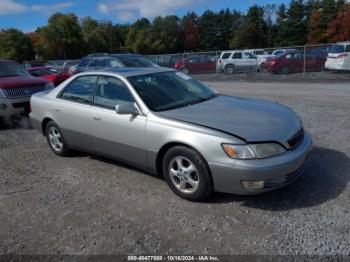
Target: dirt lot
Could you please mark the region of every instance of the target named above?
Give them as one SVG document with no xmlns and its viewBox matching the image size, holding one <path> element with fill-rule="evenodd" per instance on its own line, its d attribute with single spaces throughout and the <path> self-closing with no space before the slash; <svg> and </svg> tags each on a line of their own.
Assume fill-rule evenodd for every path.
<svg viewBox="0 0 350 262">
<path fill-rule="evenodd" d="M 207 203 L 194 203 L 183 200 L 173 194 L 162 179 L 109 160 L 89 155 L 80 154 L 70 158 L 59 158 L 52 153 L 41 135 L 28 127 L 25 118 L 19 127 L 1 128 L 0 134 L 0 254 L 193 254 L 339 254 L 350 255 L 350 185 L 350 87 L 348 83 L 326 84 L 231 81 L 222 78 L 221 81 L 208 83 L 220 92 L 232 95 L 260 98 L 278 102 L 291 106 L 302 116 L 305 127 L 314 137 L 315 148 L 304 176 L 288 187 L 269 194 L 246 197 L 222 194 L 215 194 Z"/>
</svg>

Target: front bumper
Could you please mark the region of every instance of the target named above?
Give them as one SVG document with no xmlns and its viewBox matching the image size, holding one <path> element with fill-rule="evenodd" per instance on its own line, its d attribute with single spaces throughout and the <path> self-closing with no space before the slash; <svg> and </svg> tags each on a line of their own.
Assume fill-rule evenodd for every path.
<svg viewBox="0 0 350 262">
<path fill-rule="evenodd" d="M 278 156 L 263 159 L 249 160 L 233 160 L 232 164 L 209 163 L 209 165 L 213 179 L 215 191 L 219 192 L 243 195 L 255 194 L 274 190 L 284 186 L 292 182 L 296 179 L 303 173 L 305 161 L 306 161 L 312 149 L 312 138 L 306 131 L 304 138 L 301 144 L 297 148 L 288 151 Z M 242 185 L 242 181 L 264 181 L 264 187 L 260 189 L 247 189 Z"/>
<path fill-rule="evenodd" d="M 0 98 L 0 117 L 5 118 L 9 118 L 15 115 L 19 115 L 21 114 L 28 113 L 29 111 L 29 103 L 30 99 L 31 98 L 27 97 L 26 98 L 10 99 L 4 98 Z"/>
</svg>

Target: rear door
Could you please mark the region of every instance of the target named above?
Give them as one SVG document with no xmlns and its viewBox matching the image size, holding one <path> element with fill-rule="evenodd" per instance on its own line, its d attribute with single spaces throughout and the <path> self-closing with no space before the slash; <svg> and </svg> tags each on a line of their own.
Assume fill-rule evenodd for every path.
<svg viewBox="0 0 350 262">
<path fill-rule="evenodd" d="M 243 60 L 243 53 L 241 52 L 234 52 L 234 54 L 232 56 L 232 61 L 235 67 L 235 70 L 244 70 L 245 68 L 245 64 Z"/>
<path fill-rule="evenodd" d="M 244 67 L 246 70 L 250 70 L 254 71 L 257 70 L 257 57 L 251 53 L 249 52 L 243 52 L 243 59 Z"/>
<path fill-rule="evenodd" d="M 60 128 L 68 144 L 73 147 L 80 149 L 84 149 L 91 150 L 91 142 L 93 134 L 91 132 L 91 119 L 90 115 L 94 89 L 97 81 L 98 76 L 82 76 L 75 79 L 69 83 L 59 96 L 59 99 L 55 102 L 54 109 L 55 119 L 54 119 Z"/>
</svg>

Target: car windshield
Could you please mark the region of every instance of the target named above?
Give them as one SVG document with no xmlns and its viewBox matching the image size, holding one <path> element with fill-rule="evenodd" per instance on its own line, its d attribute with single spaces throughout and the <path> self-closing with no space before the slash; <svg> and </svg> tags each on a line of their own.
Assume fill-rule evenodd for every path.
<svg viewBox="0 0 350 262">
<path fill-rule="evenodd" d="M 146 58 L 141 56 L 117 56 L 117 60 L 118 59 L 127 67 L 157 67 L 157 65 L 149 59 Z"/>
<path fill-rule="evenodd" d="M 211 99 L 217 95 L 211 89 L 200 82 L 180 72 L 164 72 L 162 73 L 158 73 L 129 77 L 128 79 L 148 107 L 153 111 L 165 111 L 196 104 Z"/>
<path fill-rule="evenodd" d="M 59 71 L 53 68 L 40 68 L 42 69 L 38 69 L 30 70 L 30 73 L 35 76 L 42 76 L 55 74 L 59 73 L 57 72 Z"/>
<path fill-rule="evenodd" d="M 0 63 L 0 77 L 20 76 L 29 76 L 29 74 L 21 65 L 14 63 L 8 62 L 4 62 L 6 63 Z"/>
<path fill-rule="evenodd" d="M 332 45 L 330 52 L 331 53 L 341 53 L 345 52 L 345 46 L 343 45 Z"/>
</svg>

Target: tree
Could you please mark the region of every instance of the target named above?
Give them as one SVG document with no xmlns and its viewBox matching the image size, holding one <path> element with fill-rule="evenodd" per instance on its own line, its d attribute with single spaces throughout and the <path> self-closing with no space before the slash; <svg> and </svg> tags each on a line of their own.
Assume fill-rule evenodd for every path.
<svg viewBox="0 0 350 262">
<path fill-rule="evenodd" d="M 328 29 L 326 33 L 326 37 L 331 41 L 329 42 L 348 41 L 350 38 L 350 4 L 346 4 L 348 5 L 344 5 L 342 10 L 338 14 L 335 19 L 332 20 L 328 25 Z"/>
<path fill-rule="evenodd" d="M 239 29 L 237 35 L 236 33 L 231 42 L 231 48 L 252 48 L 265 47 L 267 43 L 266 41 L 267 29 L 266 24 L 264 20 L 264 12 L 263 8 L 255 5 L 250 7 L 244 21 L 243 26 Z"/>
<path fill-rule="evenodd" d="M 77 58 L 81 56 L 83 47 L 82 35 L 80 26 L 78 20 L 77 16 L 73 14 L 68 14 L 56 13 L 49 18 L 48 25 L 38 29 L 37 32 L 40 36 L 40 41 L 42 56 L 46 59 L 54 59 L 61 58 L 59 59 L 73 58 Z"/>
<path fill-rule="evenodd" d="M 179 42 L 180 51 L 183 51 L 180 49 L 187 50 L 196 50 L 198 47 L 199 36 L 198 25 L 198 16 L 193 12 L 186 14 L 182 19 L 181 19 L 179 39 L 180 44 Z"/>
<path fill-rule="evenodd" d="M 152 42 L 152 48 L 156 53 L 160 53 L 175 52 L 178 50 L 178 42 L 180 30 L 179 27 L 179 20 L 177 16 L 171 15 L 170 16 L 160 17 L 156 17 L 153 21 L 151 29 L 151 34 L 149 37 L 152 39 L 148 39 Z"/>
<path fill-rule="evenodd" d="M 22 62 L 26 60 L 30 60 L 34 58 L 34 51 L 32 43 L 30 38 L 22 32 L 16 29 L 10 28 L 12 29 L 2 30 L 0 32 L 0 56 L 1 58 L 14 60 L 18 62 Z"/>
<path fill-rule="evenodd" d="M 278 36 L 277 38 L 276 45 L 281 46 L 286 46 L 301 45 L 305 44 L 306 40 L 307 31 L 307 24 L 305 12 L 305 6 L 302 0 L 292 0 L 286 13 L 286 18 L 280 21 L 279 28 Z"/>
</svg>

